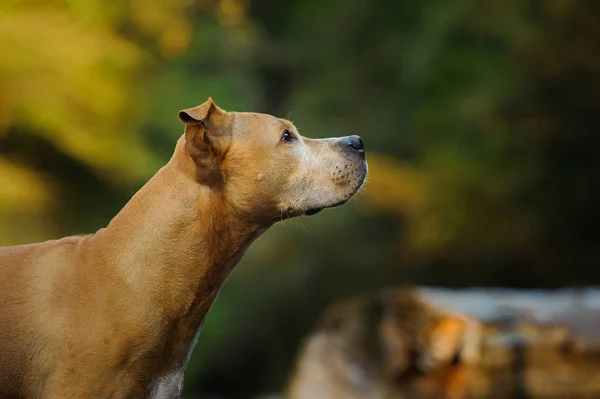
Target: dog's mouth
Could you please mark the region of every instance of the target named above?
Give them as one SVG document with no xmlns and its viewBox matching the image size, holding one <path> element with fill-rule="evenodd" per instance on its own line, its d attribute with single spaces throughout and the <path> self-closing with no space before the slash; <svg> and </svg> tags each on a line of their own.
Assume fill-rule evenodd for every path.
<svg viewBox="0 0 600 399">
<path fill-rule="evenodd" d="M 318 213 L 324 209 L 324 208 L 320 207 L 322 208 L 312 208 L 307 210 L 304 214 L 308 216 L 310 216 Z"/>
<path fill-rule="evenodd" d="M 366 161 L 363 161 L 361 168 L 358 173 L 360 173 L 360 178 L 355 182 L 353 187 L 350 192 L 347 192 L 347 196 L 343 199 L 332 204 L 323 205 L 318 207 L 309 208 L 303 212 L 304 215 L 309 216 L 314 215 L 327 208 L 334 208 L 344 204 L 358 192 L 362 187 L 365 182 L 366 177 L 367 173 L 367 166 Z"/>
<path fill-rule="evenodd" d="M 310 216 L 315 214 L 321 211 L 326 208 L 333 208 L 342 205 L 348 201 L 348 198 L 343 200 L 335 203 L 331 205 L 315 208 L 310 208 L 304 212 L 305 215 Z"/>
</svg>

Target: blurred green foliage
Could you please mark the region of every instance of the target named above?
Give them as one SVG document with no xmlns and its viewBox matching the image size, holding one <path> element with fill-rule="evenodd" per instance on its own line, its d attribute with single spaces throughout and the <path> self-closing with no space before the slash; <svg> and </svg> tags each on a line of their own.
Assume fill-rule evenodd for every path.
<svg viewBox="0 0 600 399">
<path fill-rule="evenodd" d="M 406 281 L 447 286 L 481 285 L 531 287 L 596 284 L 600 283 L 598 217 L 600 162 L 600 3 L 593 0 L 475 0 L 365 1 L 168 0 L 107 2 L 98 0 L 4 0 L 0 9 L 0 244 L 10 245 L 94 230 L 105 225 L 135 191 L 167 160 L 182 129 L 175 112 L 202 102 L 210 95 L 224 109 L 266 112 L 290 117 L 309 138 L 360 133 L 366 142 L 371 169 L 368 183 L 356 201 L 347 206 L 276 226 L 254 245 L 215 303 L 187 372 L 186 391 L 191 398 L 196 389 L 240 397 L 281 388 L 300 338 L 324 304 L 331 299 Z"/>
</svg>

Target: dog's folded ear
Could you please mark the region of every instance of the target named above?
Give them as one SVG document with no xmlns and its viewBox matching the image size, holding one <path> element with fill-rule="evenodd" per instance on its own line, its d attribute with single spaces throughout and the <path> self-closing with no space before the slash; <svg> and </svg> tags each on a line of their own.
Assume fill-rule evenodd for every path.
<svg viewBox="0 0 600 399">
<path fill-rule="evenodd" d="M 181 110 L 178 115 L 180 120 L 187 125 L 204 125 L 210 117 L 213 112 L 223 112 L 214 102 L 210 96 L 207 101 L 197 107 Z"/>
<path fill-rule="evenodd" d="M 196 164 L 198 169 L 198 175 L 201 180 L 207 180 L 207 178 L 212 177 L 218 172 L 218 166 L 220 159 L 223 154 L 222 145 L 218 136 L 219 125 L 226 112 L 217 106 L 209 96 L 207 101 L 196 107 L 183 110 L 179 112 L 179 118 L 185 125 L 185 132 L 186 148 L 190 156 Z"/>
</svg>

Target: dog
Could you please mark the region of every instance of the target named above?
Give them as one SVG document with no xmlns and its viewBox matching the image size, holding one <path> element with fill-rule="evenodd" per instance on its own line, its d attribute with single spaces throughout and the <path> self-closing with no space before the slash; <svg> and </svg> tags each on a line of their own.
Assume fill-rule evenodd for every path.
<svg viewBox="0 0 600 399">
<path fill-rule="evenodd" d="M 168 398 L 181 396 L 184 370 L 205 317 L 223 284 L 250 244 L 275 222 L 300 215 L 312 215 L 323 209 L 338 206 L 349 200 L 363 185 L 368 170 L 362 139 L 357 135 L 316 140 L 302 137 L 291 122 L 265 114 L 226 112 L 209 99 L 201 105 L 179 112 L 179 118 L 185 125 L 184 134 L 178 139 L 172 158 L 131 199 L 106 227 L 91 235 L 70 237 L 34 244 L 0 248 L 0 398 Z"/>
</svg>

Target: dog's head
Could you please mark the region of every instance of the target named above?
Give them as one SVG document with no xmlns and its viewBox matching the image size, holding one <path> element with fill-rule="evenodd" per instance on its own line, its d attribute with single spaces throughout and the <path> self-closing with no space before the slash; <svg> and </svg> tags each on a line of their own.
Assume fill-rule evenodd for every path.
<svg viewBox="0 0 600 399">
<path fill-rule="evenodd" d="M 284 218 L 305 214 L 314 214 L 322 209 L 343 204 L 357 192 L 364 182 L 367 172 L 364 147 L 361 138 L 357 136 L 321 139 L 310 139 L 301 136 L 291 122 L 270 115 L 254 113 L 227 112 L 221 109 L 209 98 L 206 102 L 194 108 L 180 111 L 179 118 L 185 125 L 185 148 L 195 165 L 197 182 L 223 194 L 229 204 L 247 217 L 267 224 Z"/>
</svg>

